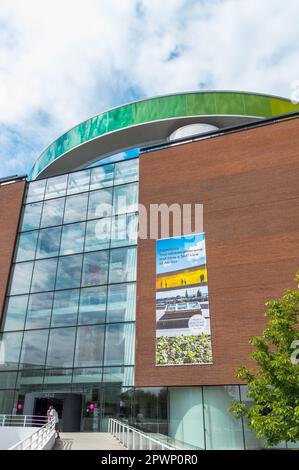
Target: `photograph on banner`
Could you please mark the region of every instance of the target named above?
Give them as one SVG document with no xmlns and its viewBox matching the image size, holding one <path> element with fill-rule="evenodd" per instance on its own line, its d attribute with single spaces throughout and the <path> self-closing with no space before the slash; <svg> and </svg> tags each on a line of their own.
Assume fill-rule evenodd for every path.
<svg viewBox="0 0 299 470">
<path fill-rule="evenodd" d="M 190 235 L 157 240 L 156 245 L 156 365 L 160 366 L 175 365 L 206 364 L 212 364 L 211 331 L 206 260 L 205 237 L 204 233 Z"/>
</svg>

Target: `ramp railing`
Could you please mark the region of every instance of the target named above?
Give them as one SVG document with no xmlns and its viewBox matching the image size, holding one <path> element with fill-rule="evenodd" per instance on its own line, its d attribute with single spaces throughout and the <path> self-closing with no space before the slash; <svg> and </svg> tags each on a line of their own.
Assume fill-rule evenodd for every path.
<svg viewBox="0 0 299 470">
<path fill-rule="evenodd" d="M 108 428 L 108 432 L 114 436 L 123 446 L 129 450 L 173 450 L 180 448 L 166 443 L 159 439 L 141 431 L 121 421 L 117 420 L 113 418 L 109 418 Z"/>
<path fill-rule="evenodd" d="M 55 417 L 50 418 L 41 416 L 25 415 L 0 415 L 0 427 L 16 427 L 21 428 L 25 427 L 38 428 L 29 435 L 29 436 L 19 441 L 7 450 L 43 450 L 55 434 Z"/>
</svg>

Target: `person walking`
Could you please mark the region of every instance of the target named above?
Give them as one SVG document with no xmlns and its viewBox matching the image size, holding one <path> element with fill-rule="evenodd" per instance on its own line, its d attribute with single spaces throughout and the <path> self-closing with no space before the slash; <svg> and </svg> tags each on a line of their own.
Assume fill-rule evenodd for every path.
<svg viewBox="0 0 299 470">
<path fill-rule="evenodd" d="M 54 407 L 54 406 L 51 405 L 48 410 L 47 415 L 51 418 L 52 416 L 55 420 L 55 430 L 57 434 L 57 438 L 60 438 L 59 431 L 59 417 L 57 412 Z M 48 413 L 49 411 L 49 415 Z"/>
</svg>

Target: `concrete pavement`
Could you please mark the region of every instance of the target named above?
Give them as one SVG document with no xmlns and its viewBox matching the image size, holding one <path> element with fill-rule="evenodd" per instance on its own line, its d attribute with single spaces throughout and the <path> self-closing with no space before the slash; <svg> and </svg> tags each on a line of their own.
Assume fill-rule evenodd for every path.
<svg viewBox="0 0 299 470">
<path fill-rule="evenodd" d="M 122 450 L 122 451 L 126 450 L 111 434 L 102 432 L 103 433 L 60 433 L 60 439 L 56 439 L 55 444 L 52 450 Z"/>
</svg>

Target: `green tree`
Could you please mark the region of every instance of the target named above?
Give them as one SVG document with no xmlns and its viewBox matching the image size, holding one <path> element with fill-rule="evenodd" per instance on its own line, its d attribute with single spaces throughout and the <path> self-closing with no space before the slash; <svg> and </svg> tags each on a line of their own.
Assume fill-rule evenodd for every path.
<svg viewBox="0 0 299 470">
<path fill-rule="evenodd" d="M 249 428 L 256 432 L 257 439 L 266 439 L 266 447 L 274 446 L 283 441 L 295 442 L 299 440 L 299 331 L 298 327 L 299 315 L 299 289 L 294 290 L 288 289 L 281 298 L 267 302 L 265 316 L 270 318 L 266 328 L 261 336 L 253 337 L 249 343 L 255 348 L 248 358 L 256 362 L 257 367 L 253 369 L 245 366 L 238 367 L 236 378 L 246 381 L 248 388 L 247 396 L 252 400 L 248 406 L 234 401 L 230 410 L 236 418 L 247 417 Z M 297 284 L 299 281 L 299 271 L 296 277 Z"/>
</svg>

